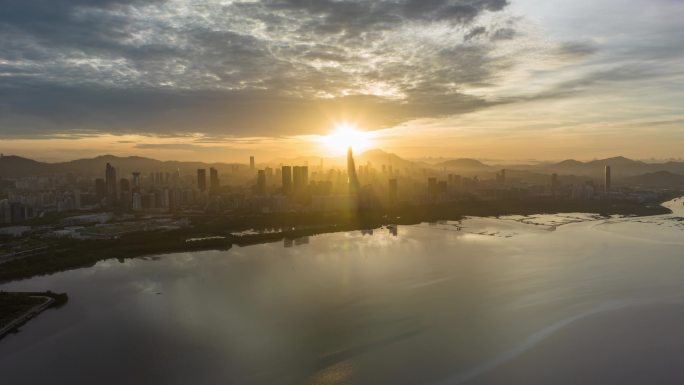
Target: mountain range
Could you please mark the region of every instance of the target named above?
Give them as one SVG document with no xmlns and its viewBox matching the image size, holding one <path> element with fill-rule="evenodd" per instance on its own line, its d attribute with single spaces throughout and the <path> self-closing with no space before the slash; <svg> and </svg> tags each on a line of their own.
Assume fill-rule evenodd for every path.
<svg viewBox="0 0 684 385">
<path fill-rule="evenodd" d="M 355 156 L 357 165 L 364 165 L 370 162 L 376 167 L 383 165 L 390 165 L 396 169 L 409 170 L 434 169 L 469 175 L 488 175 L 502 168 L 506 168 L 514 173 L 523 173 L 571 175 L 594 178 L 603 178 L 605 166 L 610 166 L 614 180 L 640 176 L 642 181 L 653 183 L 657 180 L 665 180 L 669 178 L 676 180 L 684 174 L 684 162 L 648 163 L 623 157 L 616 157 L 585 162 L 570 159 L 555 163 L 513 166 L 507 165 L 488 165 L 475 159 L 463 158 L 448 160 L 433 165 L 404 159 L 395 154 L 376 149 L 372 149 Z M 227 173 L 235 170 L 248 171 L 248 165 L 235 163 L 212 163 L 177 161 L 162 161 L 138 156 L 120 157 L 109 155 L 104 155 L 93 158 L 73 160 L 67 162 L 47 163 L 17 156 L 0 156 L 0 178 L 13 178 L 25 176 L 44 176 L 70 173 L 92 177 L 104 175 L 105 163 L 110 163 L 119 169 L 122 175 L 133 171 L 150 172 L 156 171 L 171 172 L 179 169 L 184 174 L 192 174 L 199 168 L 215 167 L 221 173 Z M 344 167 L 346 162 L 344 156 L 332 158 L 303 157 L 295 159 L 281 159 L 259 164 L 260 168 L 266 165 L 277 167 L 281 164 L 297 165 L 302 164 L 318 165 L 322 160 L 325 167 L 336 166 Z"/>
</svg>

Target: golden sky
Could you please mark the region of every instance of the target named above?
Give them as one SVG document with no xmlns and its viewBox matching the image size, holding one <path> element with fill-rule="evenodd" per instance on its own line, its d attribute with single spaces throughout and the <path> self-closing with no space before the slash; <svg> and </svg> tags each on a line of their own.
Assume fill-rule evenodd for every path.
<svg viewBox="0 0 684 385">
<path fill-rule="evenodd" d="M 534 1 L 530 0 L 334 1 L 267 0 L 255 1 L 103 0 L 95 3 L 71 0 L 54 3 L 19 2 L 0 13 L 0 152 L 51 161 L 88 157 L 107 153 L 179 160 L 236 161 L 255 155 L 262 159 L 304 155 L 328 155 L 336 150 L 322 137 L 343 123 L 368 132 L 369 144 L 408 157 L 467 157 L 515 161 L 535 159 L 594 158 L 620 155 L 643 159 L 681 158 L 684 145 L 684 44 L 684 2 L 670 0 Z"/>
</svg>

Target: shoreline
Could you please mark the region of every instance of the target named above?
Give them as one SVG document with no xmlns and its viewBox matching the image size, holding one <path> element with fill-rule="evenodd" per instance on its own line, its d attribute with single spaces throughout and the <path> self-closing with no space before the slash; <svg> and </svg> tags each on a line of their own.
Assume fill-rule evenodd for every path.
<svg viewBox="0 0 684 385">
<path fill-rule="evenodd" d="M 53 241 L 48 252 L 6 262 L 0 265 L 0 284 L 74 269 L 90 267 L 102 260 L 113 259 L 122 260 L 160 254 L 213 250 L 227 250 L 235 246 L 243 247 L 329 233 L 375 229 L 390 225 L 408 225 L 445 220 L 461 220 L 466 217 L 497 217 L 515 215 L 578 213 L 596 214 L 605 217 L 612 215 L 635 216 L 641 217 L 670 214 L 674 212 L 662 205 L 682 195 L 672 193 L 663 196 L 657 201 L 643 203 L 603 201 L 483 201 L 448 203 L 426 206 L 401 207 L 386 211 L 348 212 L 341 213 L 245 215 L 239 216 L 205 216 L 192 218 L 193 224 L 191 228 L 162 232 L 140 232 L 109 240 L 82 240 L 62 239 Z M 257 233 L 235 234 L 256 229 Z"/>
<path fill-rule="evenodd" d="M 0 340 L 12 333 L 20 332 L 19 328 L 46 310 L 50 308 L 63 306 L 68 301 L 68 297 L 66 293 L 55 293 L 49 291 L 45 292 L 0 292 L 0 307 L 6 309 L 7 301 L 14 301 L 16 306 L 16 300 L 39 298 L 45 298 L 44 302 L 32 306 L 21 313 L 5 324 L 0 326 Z M 0 314 L 3 319 L 8 315 Z"/>
</svg>

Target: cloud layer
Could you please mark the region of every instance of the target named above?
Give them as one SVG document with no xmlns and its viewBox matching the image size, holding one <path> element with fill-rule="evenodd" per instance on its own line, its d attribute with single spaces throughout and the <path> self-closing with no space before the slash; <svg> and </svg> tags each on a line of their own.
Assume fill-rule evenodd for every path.
<svg viewBox="0 0 684 385">
<path fill-rule="evenodd" d="M 0 124 L 3 136 L 46 136 L 72 131 L 177 135 L 196 132 L 229 136 L 259 135 L 274 136 L 313 133 L 328 129 L 333 120 L 352 120 L 370 129 L 395 125 L 415 118 L 448 116 L 482 108 L 497 102 L 465 92 L 469 87 L 485 87 L 494 82 L 499 72 L 512 64 L 508 59 L 491 54 L 499 41 L 515 38 L 514 22 L 505 17 L 494 17 L 507 7 L 507 0 L 273 0 L 251 1 L 107 0 L 46 0 L 24 1 L 3 0 L 0 15 Z"/>
</svg>

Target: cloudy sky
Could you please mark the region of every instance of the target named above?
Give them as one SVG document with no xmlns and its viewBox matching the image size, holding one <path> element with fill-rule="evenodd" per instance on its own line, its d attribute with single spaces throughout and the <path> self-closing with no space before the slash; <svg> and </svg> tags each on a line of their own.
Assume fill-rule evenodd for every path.
<svg viewBox="0 0 684 385">
<path fill-rule="evenodd" d="M 71 159 L 105 153 L 152 156 L 160 159 L 235 160 L 250 154 L 268 158 L 320 152 L 315 139 L 343 121 L 371 132 L 377 146 L 407 157 L 434 156 L 513 160 L 579 158 L 624 155 L 641 159 L 684 157 L 684 1 L 678 0 L 211 0 L 0 0 L 0 151 L 47 160 Z"/>
</svg>

